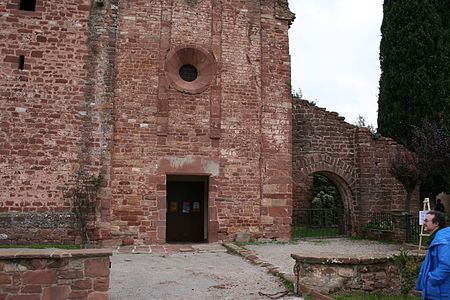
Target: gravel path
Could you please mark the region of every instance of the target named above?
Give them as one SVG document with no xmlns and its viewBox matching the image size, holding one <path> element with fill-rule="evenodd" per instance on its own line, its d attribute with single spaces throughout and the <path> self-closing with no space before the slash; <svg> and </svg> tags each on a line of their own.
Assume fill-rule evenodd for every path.
<svg viewBox="0 0 450 300">
<path fill-rule="evenodd" d="M 110 300 L 127 299 L 140 300 L 159 299 L 270 299 L 257 294 L 261 292 L 271 294 L 286 291 L 279 279 L 267 273 L 263 268 L 252 265 L 240 257 L 223 252 L 212 252 L 197 253 L 188 253 L 148 254 L 115 254 L 112 258 L 112 263 L 110 289 Z M 298 297 L 285 297 L 282 299 L 303 299 Z"/>
<path fill-rule="evenodd" d="M 205 244 L 201 247 L 191 247 L 196 252 L 182 252 L 139 254 L 113 254 L 112 261 L 110 289 L 110 300 L 127 299 L 139 300 L 154 299 L 269 299 L 259 295 L 258 292 L 269 294 L 286 291 L 279 279 L 271 275 L 262 267 L 253 265 L 240 257 L 228 254 L 222 246 Z M 289 256 L 293 253 L 324 257 L 358 257 L 362 258 L 387 256 L 398 253 L 402 245 L 380 243 L 375 241 L 340 239 L 321 239 L 301 241 L 296 244 L 277 244 L 273 243 L 244 246 L 249 250 L 253 251 L 260 259 L 278 267 L 282 273 L 293 274 L 294 259 Z M 282 299 L 302 299 L 291 296 Z"/>
<path fill-rule="evenodd" d="M 403 246 L 396 244 L 386 244 L 375 241 L 359 240 L 354 240 L 343 238 L 338 238 L 334 239 L 325 239 L 303 240 L 298 242 L 298 244 L 270 244 L 248 245 L 244 247 L 255 252 L 258 257 L 263 260 L 271 263 L 280 268 L 280 271 L 289 274 L 293 274 L 294 260 L 289 255 L 293 253 L 319 257 L 332 257 L 336 258 L 349 257 L 369 258 L 370 257 L 384 257 L 398 253 Z"/>
</svg>

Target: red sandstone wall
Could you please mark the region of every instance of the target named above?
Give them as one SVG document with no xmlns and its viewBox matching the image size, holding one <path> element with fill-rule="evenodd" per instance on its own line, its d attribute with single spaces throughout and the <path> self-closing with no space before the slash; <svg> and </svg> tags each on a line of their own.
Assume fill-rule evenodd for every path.
<svg viewBox="0 0 450 300">
<path fill-rule="evenodd" d="M 33 242 L 40 234 L 25 237 L 28 227 L 41 228 L 50 241 L 68 242 L 57 237 L 74 236 L 68 239 L 75 242 L 74 215 L 67 214 L 71 209 L 76 172 L 81 171 L 103 178 L 95 203 L 95 215 L 87 219 L 91 239 L 123 239 L 148 242 L 165 242 L 166 174 L 209 175 L 208 240 L 231 239 L 237 231 L 250 231 L 254 236 L 289 237 L 291 208 L 291 132 L 290 71 L 287 36 L 288 25 L 292 17 L 284 1 L 267 1 L 263 4 L 250 1 L 152 1 L 130 2 L 106 1 L 105 5 L 87 1 L 75 4 L 64 1 L 55 4 L 37 0 L 36 12 L 18 11 L 18 0 L 0 5 L 2 27 L 1 76 L 1 131 L 0 158 L 2 177 L 0 211 L 5 213 L 0 220 L 5 224 L 19 223 L 24 229 L 12 228 L 7 233 L 14 241 Z M 166 76 L 165 61 L 168 51 L 183 43 L 204 49 L 215 58 L 217 74 L 204 92 L 191 94 L 179 92 L 170 85 Z M 48 223 L 38 214 L 11 215 L 10 212 L 33 212 L 56 212 Z M 25 55 L 25 70 L 18 70 L 18 55 Z M 55 231 L 62 218 L 66 229 Z"/>
<path fill-rule="evenodd" d="M 2 180 L 0 186 L 0 222 L 10 226 L 4 226 L 2 233 L 6 233 L 11 239 L 22 243 L 37 242 L 79 242 L 78 232 L 75 228 L 75 216 L 71 214 L 77 173 L 84 172 L 95 177 L 102 176 L 104 180 L 98 203 L 94 203 L 97 215 L 88 218 L 91 238 L 105 238 L 109 232 L 110 198 L 109 182 L 110 156 L 110 144 L 112 136 L 112 116 L 114 85 L 115 34 L 117 25 L 115 0 L 104 6 L 92 5 L 90 0 L 53 2 L 37 0 L 36 11 L 20 11 L 18 0 L 0 2 L 1 25 L 0 80 L 0 112 L 2 116 L 0 126 L 0 173 Z M 18 70 L 18 55 L 25 55 L 25 70 Z M 47 218 L 42 217 L 44 213 L 49 214 Z M 12 227 L 13 222 L 19 225 Z"/>
<path fill-rule="evenodd" d="M 396 150 L 403 148 L 391 139 L 381 137 L 374 139 L 367 128 L 359 128 L 346 122 L 334 112 L 329 112 L 322 108 L 311 105 L 306 101 L 294 98 L 293 170 L 294 178 L 293 206 L 295 218 L 299 214 L 298 210 L 309 207 L 312 183 L 311 175 L 315 173 L 321 173 L 333 181 L 340 191 L 346 213 L 344 218 L 351 218 L 351 227 L 352 232 L 358 231 L 359 224 L 365 224 L 365 212 L 374 211 L 396 211 L 404 209 L 405 192 L 402 186 L 389 172 L 390 162 Z M 413 200 L 411 211 L 417 210 L 417 200 Z"/>
<path fill-rule="evenodd" d="M 108 299 L 110 264 L 109 256 L 111 252 L 100 250 L 77 250 L 73 251 L 51 250 L 44 249 L 40 250 L 22 249 L 1 249 L 0 254 L 0 299 L 56 300 L 63 299 Z"/>
<path fill-rule="evenodd" d="M 0 219 L 22 218 L 22 225 L 14 228 L 3 227 L 3 232 L 23 242 L 42 239 L 25 228 L 23 219 L 29 216 L 33 227 L 40 222 L 42 213 L 50 213 L 49 220 L 58 218 L 71 210 L 72 204 L 67 192 L 73 186 L 74 176 L 80 165 L 81 122 L 85 113 L 84 102 L 87 72 L 85 66 L 85 58 L 88 51 L 86 41 L 88 28 L 90 1 L 61 1 L 53 2 L 37 0 L 36 11 L 20 11 L 18 0 L 0 2 L 0 5 L 0 153 Z M 74 242 L 77 234 L 64 224 L 62 229 L 55 233 L 51 232 L 55 224 L 51 224 L 42 235 L 47 238 L 62 242 Z M 19 70 L 19 58 L 22 54 L 25 58 L 24 70 Z"/>
<path fill-rule="evenodd" d="M 368 129 L 364 128 L 358 128 L 355 138 L 358 148 L 356 162 L 359 168 L 359 178 L 360 192 L 359 196 L 362 200 L 361 212 L 370 211 L 403 211 L 405 208 L 404 201 L 406 193 L 403 187 L 389 172 L 391 161 L 397 151 L 405 151 L 405 149 L 390 138 L 381 137 L 373 139 Z M 419 204 L 417 192 L 413 197 L 410 208 L 412 212 L 417 211 Z"/>
<path fill-rule="evenodd" d="M 112 238 L 127 236 L 139 242 L 165 242 L 166 190 L 166 174 L 210 175 L 209 188 L 209 241 L 232 238 L 237 231 L 250 231 L 256 236 L 288 237 L 290 228 L 291 174 L 291 116 L 290 90 L 288 85 L 290 73 L 287 36 L 288 18 L 282 19 L 273 0 L 263 5 L 250 1 L 234 1 L 223 3 L 219 1 L 178 1 L 161 1 L 157 6 L 153 3 L 128 2 L 121 4 L 117 64 L 117 87 L 115 97 L 115 119 L 112 179 Z M 167 81 L 164 64 L 168 51 L 182 44 L 198 46 L 213 54 L 217 65 L 217 73 L 211 85 L 202 93 L 192 94 L 179 92 Z"/>
<path fill-rule="evenodd" d="M 77 167 L 80 150 L 80 125 L 83 112 L 82 102 L 84 97 L 86 73 L 84 61 L 87 52 L 86 37 L 88 23 L 89 1 L 61 1 L 49 3 L 38 0 L 36 12 L 18 11 L 19 0 L 0 2 L 1 27 L 0 38 L 0 111 L 1 115 L 0 128 L 0 170 L 1 174 L 0 195 L 0 211 L 63 211 L 71 208 L 71 203 L 64 198 L 64 184 L 71 180 Z M 18 70 L 18 55 L 25 55 L 25 70 Z"/>
<path fill-rule="evenodd" d="M 232 238 L 237 231 L 250 231 L 254 237 L 289 237 L 293 193 L 296 200 L 294 208 L 307 207 L 312 173 L 321 172 L 328 176 L 340 187 L 347 210 L 357 217 L 361 211 L 402 209 L 403 190 L 388 173 L 388 160 L 397 145 L 388 139 L 373 140 L 368 132 L 348 124 L 336 114 L 298 102 L 293 112 L 290 95 L 290 60 L 288 50 L 287 29 L 292 16 L 283 1 L 205 1 L 170 0 L 130 2 L 108 1 L 105 6 L 90 5 L 90 1 L 50 3 L 38 0 L 36 12 L 18 11 L 18 0 L 0 3 L 1 24 L 0 41 L 0 98 L 0 155 L 0 222 L 13 241 L 38 241 L 42 235 L 30 234 L 29 228 L 42 226 L 45 238 L 59 242 L 76 242 L 77 238 L 73 228 L 72 201 L 69 191 L 74 187 L 74 175 L 80 170 L 104 178 L 95 205 L 96 215 L 88 219 L 91 238 L 105 240 L 115 239 L 150 243 L 165 242 L 166 174 L 209 175 L 208 241 Z M 179 92 L 168 81 L 164 63 L 169 50 L 184 43 L 203 48 L 215 58 L 217 72 L 207 90 L 194 94 Z M 25 69 L 18 70 L 18 55 L 25 55 Z M 40 213 L 54 213 L 46 221 Z M 292 114 L 295 121 L 292 135 Z"/>
</svg>

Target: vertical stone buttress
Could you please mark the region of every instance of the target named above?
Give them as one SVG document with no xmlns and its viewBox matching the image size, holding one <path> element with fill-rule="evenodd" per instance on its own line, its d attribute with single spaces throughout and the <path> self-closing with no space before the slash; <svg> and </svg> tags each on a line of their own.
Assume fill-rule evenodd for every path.
<svg viewBox="0 0 450 300">
<path fill-rule="evenodd" d="M 270 1 L 266 0 L 261 0 L 261 81 L 262 88 L 261 115 L 262 147 L 261 152 L 262 188 L 261 211 L 261 227 L 265 236 L 272 237 L 290 238 L 290 232 L 292 212 L 292 110 L 290 76 L 290 61 L 287 30 L 294 17 L 289 10 L 287 1 L 283 0 Z"/>
<path fill-rule="evenodd" d="M 173 0 L 163 0 L 161 3 L 161 21 L 160 34 L 159 57 L 159 64 L 158 68 L 159 74 L 158 99 L 157 133 L 160 138 L 158 141 L 164 143 L 168 128 L 168 94 L 169 84 L 165 75 L 165 59 L 171 45 L 172 10 Z"/>
<path fill-rule="evenodd" d="M 81 170 L 95 176 L 101 176 L 101 187 L 98 194 L 94 224 L 91 224 L 93 239 L 106 239 L 110 238 L 111 179 L 111 154 L 113 131 L 114 96 L 116 85 L 116 71 L 115 67 L 117 46 L 117 39 L 119 23 L 119 0 L 107 0 L 102 2 L 93 0 L 91 6 L 87 42 L 89 51 L 86 60 L 86 66 L 88 70 L 88 77 L 86 81 L 85 98 L 85 114 L 82 121 L 81 132 L 81 149 L 80 154 Z"/>
</svg>

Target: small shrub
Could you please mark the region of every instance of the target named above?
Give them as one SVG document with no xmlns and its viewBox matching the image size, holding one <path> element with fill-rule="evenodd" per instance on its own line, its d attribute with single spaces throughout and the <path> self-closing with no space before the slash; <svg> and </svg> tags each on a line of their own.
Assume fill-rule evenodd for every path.
<svg viewBox="0 0 450 300">
<path fill-rule="evenodd" d="M 391 256 L 391 259 L 394 264 L 399 270 L 401 283 L 400 290 L 401 294 L 405 296 L 408 295 L 415 285 L 421 265 L 422 261 L 423 261 L 424 257 L 419 256 L 411 255 L 405 250 L 401 250 L 399 254 Z"/>
</svg>

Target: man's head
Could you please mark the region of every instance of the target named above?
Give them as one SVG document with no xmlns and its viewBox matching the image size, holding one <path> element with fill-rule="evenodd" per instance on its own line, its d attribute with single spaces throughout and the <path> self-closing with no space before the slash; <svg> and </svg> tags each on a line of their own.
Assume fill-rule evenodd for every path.
<svg viewBox="0 0 450 300">
<path fill-rule="evenodd" d="M 429 211 L 426 215 L 424 222 L 424 230 L 430 233 L 434 233 L 437 229 L 446 227 L 446 223 L 445 216 L 444 214 L 438 211 Z"/>
</svg>

